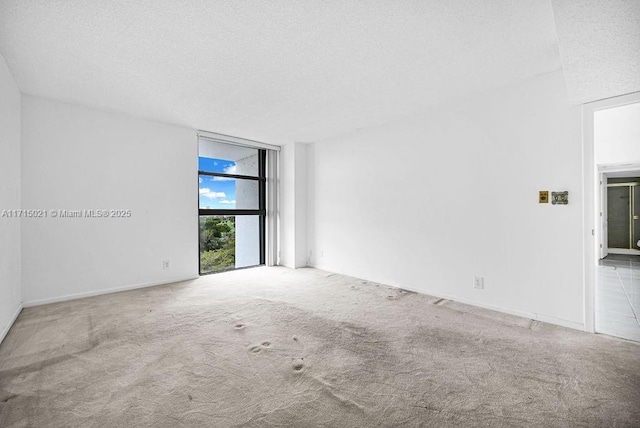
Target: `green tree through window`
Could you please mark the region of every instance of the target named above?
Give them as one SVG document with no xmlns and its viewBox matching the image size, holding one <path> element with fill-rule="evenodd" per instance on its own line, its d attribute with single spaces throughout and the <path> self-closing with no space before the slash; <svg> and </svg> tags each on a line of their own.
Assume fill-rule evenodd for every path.
<svg viewBox="0 0 640 428">
<path fill-rule="evenodd" d="M 199 224 L 200 228 L 200 268 L 202 273 L 210 273 L 219 272 L 235 268 L 235 216 L 208 216 L 200 218 Z"/>
</svg>

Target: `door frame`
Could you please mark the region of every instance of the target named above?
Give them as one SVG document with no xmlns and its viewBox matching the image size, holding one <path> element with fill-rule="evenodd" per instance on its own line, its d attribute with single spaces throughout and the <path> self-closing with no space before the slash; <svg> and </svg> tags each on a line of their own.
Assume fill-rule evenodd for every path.
<svg viewBox="0 0 640 428">
<path fill-rule="evenodd" d="M 594 116 L 596 111 L 607 109 L 640 102 L 640 92 L 592 102 L 582 106 L 583 146 L 582 154 L 583 162 L 583 252 L 583 278 L 584 288 L 583 295 L 584 317 L 584 330 L 595 334 L 595 293 L 597 277 L 597 270 L 603 231 L 601 221 L 596 221 L 600 216 L 602 198 L 600 188 L 600 173 L 625 171 L 625 168 L 631 170 L 640 170 L 640 164 L 624 163 L 604 165 L 596 165 L 594 151 L 595 146 L 594 129 Z"/>
</svg>

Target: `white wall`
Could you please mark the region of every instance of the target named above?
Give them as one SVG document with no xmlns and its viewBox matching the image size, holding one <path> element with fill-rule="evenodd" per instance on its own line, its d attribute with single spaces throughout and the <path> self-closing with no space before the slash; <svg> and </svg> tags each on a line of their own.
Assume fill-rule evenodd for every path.
<svg viewBox="0 0 640 428">
<path fill-rule="evenodd" d="M 308 235 L 311 264 L 320 268 L 577 328 L 583 326 L 582 205 L 581 109 L 569 105 L 562 72 L 554 72 L 516 86 L 448 106 L 396 123 L 308 146 Z M 570 203 L 566 207 L 538 203 L 538 190 L 569 191 Z M 485 290 L 477 290 L 472 287 L 473 276 L 484 276 Z"/>
<path fill-rule="evenodd" d="M 596 164 L 640 163 L 640 102 L 601 110 L 594 111 L 594 154 Z"/>
<path fill-rule="evenodd" d="M 307 194 L 308 190 L 307 177 L 307 157 L 308 145 L 303 143 L 295 143 L 295 199 L 296 203 L 295 216 L 295 225 L 296 229 L 295 240 L 295 268 L 308 266 L 307 250 L 308 252 L 307 231 Z"/>
<path fill-rule="evenodd" d="M 126 116 L 24 95 L 22 102 L 22 207 L 51 210 L 117 209 L 132 210 L 131 218 L 53 218 L 24 220 L 22 224 L 22 292 L 25 305 L 39 303 L 191 278 L 198 275 L 197 184 L 197 139 L 194 131 Z M 163 270 L 164 259 L 170 259 L 170 269 Z"/>
<path fill-rule="evenodd" d="M 279 181 L 280 200 L 279 217 L 279 229 L 280 233 L 279 246 L 280 255 L 278 264 L 292 268 L 303 267 L 307 265 L 307 229 L 306 225 L 307 217 L 307 202 L 306 198 L 307 186 L 307 144 L 296 142 L 283 145 L 280 154 Z"/>
<path fill-rule="evenodd" d="M 8 69 L 4 59 L 0 54 L 0 213 L 4 210 L 15 210 L 21 208 L 20 193 L 20 116 L 21 94 Z M 3 340 L 21 308 L 20 267 L 20 234 L 21 220 L 17 218 L 0 217 L 0 342 Z"/>
<path fill-rule="evenodd" d="M 280 154 L 279 177 L 279 196 L 280 202 L 278 216 L 279 242 L 278 246 L 279 250 L 278 264 L 284 266 L 295 268 L 295 165 L 295 143 L 290 143 L 282 146 Z"/>
</svg>

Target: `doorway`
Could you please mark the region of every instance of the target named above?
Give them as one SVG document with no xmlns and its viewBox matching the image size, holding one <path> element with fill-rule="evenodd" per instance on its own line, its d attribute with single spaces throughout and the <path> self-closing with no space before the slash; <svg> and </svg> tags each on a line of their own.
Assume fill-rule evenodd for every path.
<svg viewBox="0 0 640 428">
<path fill-rule="evenodd" d="M 636 192 L 640 183 L 640 147 L 637 143 L 640 135 L 640 93 L 590 103 L 583 107 L 585 186 L 585 296 L 585 330 L 640 342 L 640 249 L 639 244 L 640 223 L 633 217 L 639 215 L 640 194 Z"/>
<path fill-rule="evenodd" d="M 639 222 L 640 202 L 640 170 L 627 170 L 628 167 L 619 166 L 617 171 L 611 171 L 612 167 L 600 169 L 600 182 L 601 196 L 599 206 L 601 218 L 601 252 L 597 267 L 595 298 L 595 332 L 640 342 L 640 241 L 640 226 Z"/>
</svg>

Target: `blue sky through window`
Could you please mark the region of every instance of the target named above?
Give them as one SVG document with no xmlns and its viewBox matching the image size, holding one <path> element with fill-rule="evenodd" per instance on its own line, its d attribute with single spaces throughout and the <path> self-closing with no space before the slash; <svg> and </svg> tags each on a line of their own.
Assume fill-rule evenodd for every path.
<svg viewBox="0 0 640 428">
<path fill-rule="evenodd" d="M 213 209 L 236 209 L 236 180 L 231 178 L 199 175 L 199 207 Z M 199 157 L 199 171 L 235 174 L 236 164 L 234 161 L 219 159 Z"/>
</svg>

